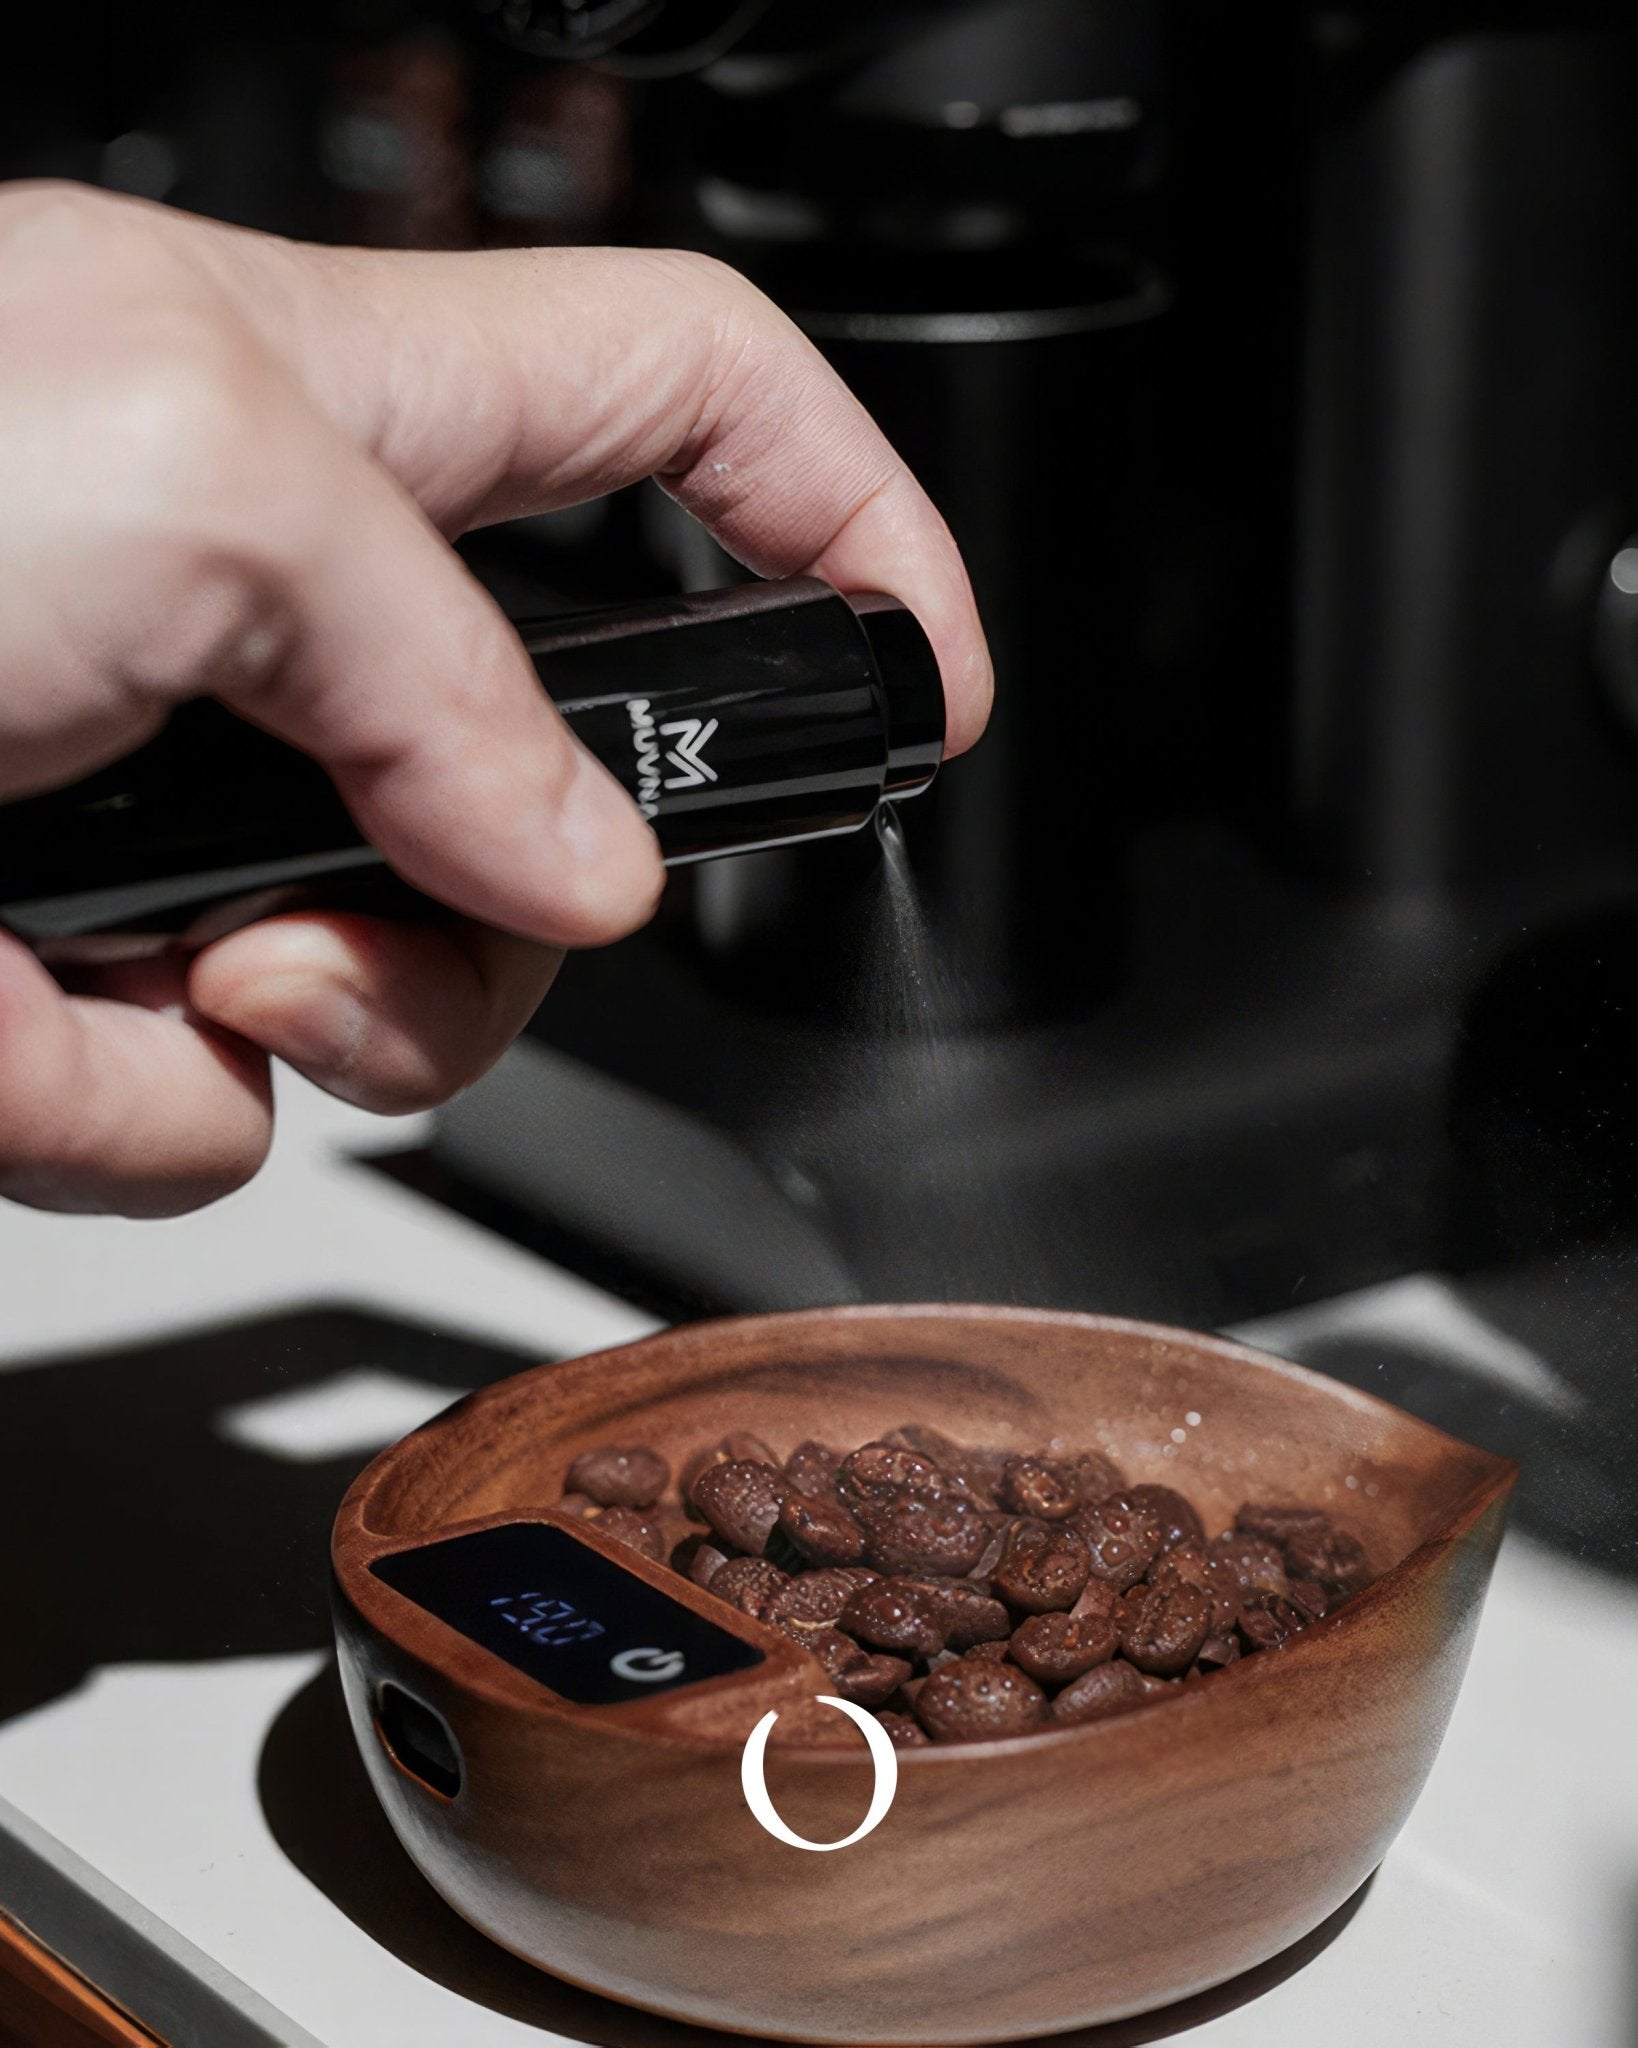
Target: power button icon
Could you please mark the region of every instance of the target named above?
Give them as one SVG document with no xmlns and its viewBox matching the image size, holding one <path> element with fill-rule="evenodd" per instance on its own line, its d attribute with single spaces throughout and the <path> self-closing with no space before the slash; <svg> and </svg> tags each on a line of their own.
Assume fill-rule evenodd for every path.
<svg viewBox="0 0 1638 2048">
<path fill-rule="evenodd" d="M 636 1647 L 619 1652 L 610 1661 L 610 1668 L 616 1676 L 635 1683 L 658 1684 L 674 1681 L 682 1675 L 685 1668 L 685 1658 L 681 1651 L 668 1651 L 651 1647 Z"/>
</svg>

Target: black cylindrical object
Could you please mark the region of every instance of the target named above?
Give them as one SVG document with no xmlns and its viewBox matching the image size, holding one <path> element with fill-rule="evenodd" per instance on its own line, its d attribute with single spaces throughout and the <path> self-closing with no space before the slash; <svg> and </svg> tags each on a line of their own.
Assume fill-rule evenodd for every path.
<svg viewBox="0 0 1638 2048">
<path fill-rule="evenodd" d="M 1382 30 L 1330 55 L 1312 143 L 1302 481 L 1295 530 L 1299 628 L 1293 755 L 1297 811 L 1313 853 L 1345 881 L 1409 899 L 1511 886 L 1597 892 L 1631 875 L 1638 848 L 1638 765 L 1590 681 L 1587 617 L 1612 558 L 1638 522 L 1638 244 L 1630 229 L 1638 184 L 1638 33 L 1627 21 L 1591 28 L 1569 7 L 1503 31 L 1428 27 L 1426 44 L 1395 57 L 1394 10 L 1354 10 Z M 1622 593 L 1604 581 L 1600 641 Z M 1607 687 L 1611 647 L 1596 649 Z"/>
<path fill-rule="evenodd" d="M 844 597 L 818 580 L 802 577 L 518 624 L 523 642 L 567 724 L 633 796 L 671 864 L 853 830 L 867 822 L 884 797 L 914 795 L 931 783 L 943 750 L 944 700 L 936 659 L 916 619 L 898 601 L 872 592 Z M 381 866 L 318 764 L 211 703 L 190 705 L 148 746 L 71 787 L 0 806 L 0 921 L 41 947 L 108 930 L 173 928 L 209 902 L 287 884 L 333 881 Z"/>
</svg>

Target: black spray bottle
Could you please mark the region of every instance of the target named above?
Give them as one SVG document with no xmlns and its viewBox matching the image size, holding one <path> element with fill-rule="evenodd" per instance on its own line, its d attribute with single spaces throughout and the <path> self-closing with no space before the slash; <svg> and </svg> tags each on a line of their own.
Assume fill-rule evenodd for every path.
<svg viewBox="0 0 1638 2048">
<path fill-rule="evenodd" d="M 627 789 L 653 827 L 670 864 L 856 830 L 885 798 L 915 795 L 931 784 L 943 751 L 944 703 L 936 659 L 917 621 L 897 600 L 871 593 L 844 597 L 816 579 L 793 579 L 517 624 L 546 689 L 575 733 Z M 51 959 L 107 957 L 193 926 L 207 907 L 293 886 L 367 901 L 387 874 L 316 763 L 208 702 L 185 707 L 160 736 L 122 761 L 70 787 L 0 806 L 0 921 Z"/>
</svg>

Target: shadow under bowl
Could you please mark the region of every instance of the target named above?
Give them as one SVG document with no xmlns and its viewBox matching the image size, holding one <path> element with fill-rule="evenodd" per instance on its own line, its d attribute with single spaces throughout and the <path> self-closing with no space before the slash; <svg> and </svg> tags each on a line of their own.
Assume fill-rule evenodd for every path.
<svg viewBox="0 0 1638 2048">
<path fill-rule="evenodd" d="M 1162 1327 L 1076 1314 L 944 1306 L 840 1309 L 689 1325 L 617 1350 L 527 1372 L 482 1390 L 380 1455 L 350 1489 L 335 1524 L 336 1632 L 350 1716 L 378 1797 L 416 1865 L 451 1905 L 507 1949 L 573 1983 L 680 2020 L 806 2042 L 963 2044 L 1047 2034 L 1140 2013 L 1211 1987 L 1273 1956 L 1331 1915 L 1378 1863 L 1405 1819 L 1435 1757 L 1466 1666 L 1516 1469 L 1357 1390 L 1231 1343 Z M 823 1673 L 779 1633 L 735 1614 L 727 1622 L 768 1653 L 755 1682 L 717 1680 L 625 1705 L 573 1708 L 411 1603 L 370 1572 L 376 1558 L 435 1537 L 548 1513 L 574 1455 L 600 1442 L 650 1443 L 677 1464 L 729 1430 L 753 1430 L 783 1456 L 807 1436 L 850 1447 L 912 1420 L 974 1443 L 1030 1451 L 1052 1436 L 1110 1452 L 1131 1479 L 1177 1486 L 1216 1529 L 1246 1500 L 1322 1505 L 1363 1540 L 1379 1576 L 1365 1592 L 1297 1638 L 1118 1718 L 1015 1741 L 901 1751 L 894 1804 L 875 1832 L 838 1854 L 806 1854 L 763 1831 L 739 1784 L 743 1743 L 765 1710 L 826 1690 Z M 835 1842 L 856 1828 L 872 1796 L 874 1769 L 862 1739 L 833 1747 L 771 1747 L 765 1780 L 780 1816 L 811 1842 Z M 462 1753 L 460 1792 L 444 1797 L 398 1763 L 379 1732 L 380 1687 L 390 1680 L 443 1716 Z M 719 1622 L 728 1610 L 663 1568 L 610 1553 Z"/>
</svg>

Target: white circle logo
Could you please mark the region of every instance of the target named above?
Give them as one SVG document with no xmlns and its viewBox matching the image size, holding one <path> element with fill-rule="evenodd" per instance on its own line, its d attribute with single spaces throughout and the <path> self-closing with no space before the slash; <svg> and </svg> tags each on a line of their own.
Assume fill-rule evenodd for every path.
<svg viewBox="0 0 1638 2048">
<path fill-rule="evenodd" d="M 667 1651 L 650 1647 L 637 1647 L 620 1652 L 610 1659 L 610 1668 L 618 1677 L 635 1683 L 656 1684 L 674 1680 L 682 1675 L 686 1660 L 680 1651 Z"/>
<path fill-rule="evenodd" d="M 779 1715 L 772 1709 L 755 1726 L 743 1750 L 741 1774 L 743 1792 L 750 1812 L 767 1833 L 789 1846 L 821 1853 L 847 1848 L 870 1834 L 886 1815 L 896 1794 L 898 1774 L 896 1749 L 882 1724 L 863 1708 L 834 1696 L 820 1695 L 820 1703 L 839 1709 L 861 1729 L 871 1753 L 876 1778 L 872 1798 L 863 1821 L 850 1835 L 833 1842 L 812 1842 L 790 1829 L 774 1808 L 765 1783 L 764 1762 L 767 1743 Z"/>
</svg>

